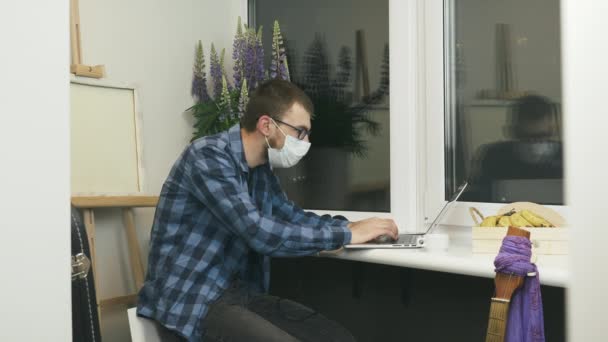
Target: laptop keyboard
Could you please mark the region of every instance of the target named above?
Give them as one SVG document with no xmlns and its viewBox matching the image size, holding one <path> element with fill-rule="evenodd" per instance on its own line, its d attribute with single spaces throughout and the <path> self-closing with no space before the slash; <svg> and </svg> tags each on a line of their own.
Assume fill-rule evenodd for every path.
<svg viewBox="0 0 608 342">
<path fill-rule="evenodd" d="M 421 235 L 416 235 L 407 234 L 403 235 L 399 235 L 399 237 L 397 241 L 393 241 L 381 242 L 371 241 L 366 244 L 372 244 L 391 245 L 395 244 L 408 245 L 416 245 L 419 237 L 423 236 Z"/>
<path fill-rule="evenodd" d="M 415 245 L 420 235 L 401 235 L 396 243 L 396 244 Z"/>
</svg>

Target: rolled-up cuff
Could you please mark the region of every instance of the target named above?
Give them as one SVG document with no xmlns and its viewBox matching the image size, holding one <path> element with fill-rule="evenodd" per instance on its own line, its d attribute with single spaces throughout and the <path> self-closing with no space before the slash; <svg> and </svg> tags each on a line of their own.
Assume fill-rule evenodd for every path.
<svg viewBox="0 0 608 342">
<path fill-rule="evenodd" d="M 348 227 L 349 221 L 344 221 L 340 225 L 330 226 L 330 230 L 332 233 L 332 243 L 328 246 L 327 250 L 338 248 L 342 246 L 351 242 L 352 236 L 351 230 Z"/>
</svg>

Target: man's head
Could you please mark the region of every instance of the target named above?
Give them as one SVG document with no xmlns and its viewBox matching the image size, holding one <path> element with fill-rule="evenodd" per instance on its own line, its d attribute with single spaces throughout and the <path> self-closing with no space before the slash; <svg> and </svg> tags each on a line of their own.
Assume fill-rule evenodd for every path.
<svg viewBox="0 0 608 342">
<path fill-rule="evenodd" d="M 282 80 L 270 80 L 258 86 L 251 96 L 241 121 L 241 127 L 249 133 L 257 131 L 268 138 L 272 147 L 280 149 L 284 143 L 285 137 L 281 132 L 299 139 L 308 141 L 308 133 L 311 128 L 311 118 L 313 111 L 313 105 L 310 99 L 302 90 L 292 83 Z"/>
<path fill-rule="evenodd" d="M 254 91 L 251 96 L 241 121 L 241 127 L 246 153 L 250 167 L 266 162 L 270 158 L 271 165 L 278 167 L 287 167 L 295 165 L 309 149 L 309 135 L 311 128 L 311 118 L 313 111 L 313 105 L 309 97 L 295 85 L 287 81 L 279 80 L 270 80 L 258 86 Z"/>
<path fill-rule="evenodd" d="M 557 129 L 557 120 L 554 105 L 547 98 L 536 95 L 528 95 L 517 100 L 512 109 L 510 121 L 508 125 L 509 135 L 515 139 L 528 140 L 538 140 L 547 139 L 555 136 Z"/>
</svg>

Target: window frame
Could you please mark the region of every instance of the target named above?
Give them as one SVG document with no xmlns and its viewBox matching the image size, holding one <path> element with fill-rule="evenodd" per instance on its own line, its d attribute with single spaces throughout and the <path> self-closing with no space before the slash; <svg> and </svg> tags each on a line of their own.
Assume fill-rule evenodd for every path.
<svg viewBox="0 0 608 342">
<path fill-rule="evenodd" d="M 409 1 L 389 0 L 389 36 L 390 94 L 398 94 L 390 97 L 390 212 L 377 212 L 349 211 L 304 209 L 320 214 L 342 215 L 353 221 L 374 217 L 394 218 L 401 232 L 415 232 L 422 231 L 421 220 L 423 207 L 420 201 L 422 188 L 419 181 L 421 169 L 420 137 L 417 133 L 422 127 L 417 115 L 422 99 L 419 90 L 423 78 L 419 68 L 419 63 L 424 61 L 420 52 L 421 44 L 422 21 L 420 19 L 423 1 Z M 255 10 L 255 0 L 243 0 L 247 21 L 251 21 L 255 14 L 250 12 Z"/>
<path fill-rule="evenodd" d="M 454 81 L 445 72 L 450 66 L 444 63 L 446 55 L 449 51 L 445 47 L 445 35 L 452 33 L 445 27 L 450 27 L 452 23 L 447 16 L 450 10 L 451 2 L 447 0 L 417 0 L 420 6 L 424 6 L 424 27 L 422 35 L 424 37 L 426 58 L 423 65 L 426 82 L 426 86 L 422 91 L 426 92 L 424 107 L 419 113 L 425 113 L 420 119 L 426 122 L 426 126 L 424 142 L 425 158 L 423 162 L 424 168 L 419 180 L 423 190 L 422 200 L 424 204 L 424 223 L 431 222 L 446 202 L 445 197 L 445 174 L 446 170 L 445 159 L 445 126 L 445 100 L 450 94 L 446 94 L 445 83 Z M 495 213 L 507 203 L 475 202 L 458 202 L 442 221 L 442 225 L 465 226 L 472 226 L 474 223 L 468 211 L 469 207 L 475 207 L 483 213 Z M 560 213 L 563 217 L 567 216 L 567 205 L 544 205 Z"/>
</svg>

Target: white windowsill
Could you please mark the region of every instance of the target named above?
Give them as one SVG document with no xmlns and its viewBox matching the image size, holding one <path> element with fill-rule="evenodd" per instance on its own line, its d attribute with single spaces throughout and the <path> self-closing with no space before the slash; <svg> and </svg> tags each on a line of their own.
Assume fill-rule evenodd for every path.
<svg viewBox="0 0 608 342">
<path fill-rule="evenodd" d="M 326 252 L 321 254 L 322 256 L 347 260 L 366 262 L 420 269 L 466 275 L 489 278 L 495 278 L 493 262 L 495 255 L 487 254 L 472 254 L 471 249 L 471 227 L 451 227 L 447 229 L 442 229 L 443 232 L 448 232 L 450 236 L 450 246 L 447 252 L 433 252 L 423 249 L 380 249 L 358 250 L 342 250 L 335 252 Z M 567 288 L 569 283 L 568 260 L 568 255 L 539 255 L 536 263 L 539 270 L 541 284 Z"/>
</svg>

